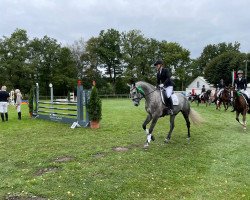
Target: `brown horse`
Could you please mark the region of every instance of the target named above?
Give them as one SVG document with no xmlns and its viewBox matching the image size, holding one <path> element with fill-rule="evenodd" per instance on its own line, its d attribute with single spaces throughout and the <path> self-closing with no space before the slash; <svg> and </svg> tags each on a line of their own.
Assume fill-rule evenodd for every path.
<svg viewBox="0 0 250 200">
<path fill-rule="evenodd" d="M 242 125 L 244 130 L 246 130 L 246 115 L 249 109 L 249 108 L 246 98 L 241 92 L 237 91 L 234 89 L 232 89 L 234 103 L 234 107 L 236 112 L 236 120 Z M 242 116 L 242 122 L 240 122 L 239 117 L 240 113 Z"/>
<path fill-rule="evenodd" d="M 195 95 L 193 99 L 191 100 L 191 104 L 193 101 L 197 101 L 197 105 L 198 107 L 201 102 L 202 102 L 206 103 L 206 107 L 209 103 L 210 106 L 211 100 L 211 90 L 207 90 L 200 98 L 200 95 Z"/>
<path fill-rule="evenodd" d="M 229 105 L 231 102 L 231 95 L 230 91 L 228 87 L 225 87 L 223 91 L 221 92 L 219 97 L 216 97 L 215 101 L 216 105 L 216 109 L 219 109 L 220 110 L 221 103 L 223 103 L 225 110 L 226 111 L 228 109 Z"/>
</svg>

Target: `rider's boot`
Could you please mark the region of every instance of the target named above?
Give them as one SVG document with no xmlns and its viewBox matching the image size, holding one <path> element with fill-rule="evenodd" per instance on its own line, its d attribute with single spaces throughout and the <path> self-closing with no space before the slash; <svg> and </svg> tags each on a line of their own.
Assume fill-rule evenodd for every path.
<svg viewBox="0 0 250 200">
<path fill-rule="evenodd" d="M 169 114 L 169 115 L 173 115 L 173 102 L 171 96 L 168 98 Z"/>
<path fill-rule="evenodd" d="M 1 118 L 3 123 L 5 121 L 4 118 L 4 113 L 1 113 Z"/>
</svg>

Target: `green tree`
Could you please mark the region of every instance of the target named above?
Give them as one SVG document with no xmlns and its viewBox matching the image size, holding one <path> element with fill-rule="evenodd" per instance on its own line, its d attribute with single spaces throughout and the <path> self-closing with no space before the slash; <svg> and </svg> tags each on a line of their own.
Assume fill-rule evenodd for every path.
<svg viewBox="0 0 250 200">
<path fill-rule="evenodd" d="M 233 43 L 235 44 L 229 43 L 222 42 L 224 43 L 214 44 L 210 44 L 205 47 L 202 52 L 200 57 L 198 59 L 199 63 L 199 67 L 198 71 L 200 71 L 203 73 L 205 68 L 209 63 L 211 61 L 218 56 L 226 52 L 241 52 L 239 51 L 240 45 L 241 44 L 237 42 Z"/>
<path fill-rule="evenodd" d="M 17 29 L 8 37 L 4 36 L 0 43 L 0 51 L 1 73 L 0 77 L 1 81 L 1 84 L 7 85 L 8 89 L 20 88 L 23 94 L 28 93 L 30 88 L 29 85 L 32 80 L 30 76 L 29 63 L 29 59 L 28 61 L 29 55 L 28 44 L 29 40 L 26 31 L 21 29 Z"/>
<path fill-rule="evenodd" d="M 58 54 L 58 63 L 54 66 L 52 71 L 53 83 L 55 89 L 54 92 L 55 95 L 62 95 L 66 96 L 68 93 L 68 91 L 74 91 L 74 89 L 77 83 L 77 70 L 76 63 L 70 50 L 68 47 L 63 47 Z"/>
<path fill-rule="evenodd" d="M 110 82 L 114 85 L 115 85 L 117 76 L 118 76 L 122 73 L 121 68 L 121 60 L 122 56 L 120 46 L 121 42 L 120 37 L 120 32 L 114 29 L 109 29 L 106 31 L 102 30 L 99 35 L 99 43 L 98 54 L 100 58 L 101 64 L 100 62 L 100 67 L 105 69 L 106 74 L 109 76 Z"/>
<path fill-rule="evenodd" d="M 97 87 L 101 89 L 104 87 L 105 83 L 104 79 L 102 78 L 100 69 L 97 67 L 100 67 L 100 64 L 101 62 L 98 50 L 99 48 L 99 38 L 95 37 L 91 37 L 86 43 L 86 47 L 84 52 L 81 56 L 82 66 L 83 66 L 82 70 L 82 74 L 83 86 L 88 89 L 92 87 L 92 83 L 94 79 L 96 82 Z"/>
<path fill-rule="evenodd" d="M 49 93 L 49 86 L 48 88 L 49 83 L 52 83 L 57 80 L 53 77 L 53 73 L 54 67 L 58 66 L 59 62 L 59 58 L 61 53 L 61 48 L 60 44 L 57 43 L 57 40 L 47 37 L 49 36 L 45 36 L 41 39 L 35 38 L 30 43 L 31 52 L 31 56 L 30 61 L 35 73 L 34 75 L 35 79 L 35 81 L 39 83 L 40 87 L 41 94 L 43 94 L 48 95 Z M 64 73 L 62 69 L 61 73 Z"/>
<path fill-rule="evenodd" d="M 232 72 L 233 70 L 237 71 L 239 69 L 243 69 L 245 59 L 245 55 L 241 53 L 237 52 L 226 52 L 218 56 L 211 61 L 209 63 L 206 67 L 204 73 L 206 79 L 211 83 L 215 85 L 219 83 L 220 79 L 223 79 L 226 85 L 228 85 L 232 83 Z"/>
<path fill-rule="evenodd" d="M 189 78 L 187 78 L 191 75 L 191 71 L 188 67 L 190 62 L 190 52 L 186 49 L 182 47 L 177 43 L 162 41 L 160 44 L 159 53 L 166 66 L 167 67 L 171 70 L 173 74 L 173 78 L 177 80 L 175 84 L 175 89 L 178 90 L 184 90 L 188 83 Z"/>
</svg>

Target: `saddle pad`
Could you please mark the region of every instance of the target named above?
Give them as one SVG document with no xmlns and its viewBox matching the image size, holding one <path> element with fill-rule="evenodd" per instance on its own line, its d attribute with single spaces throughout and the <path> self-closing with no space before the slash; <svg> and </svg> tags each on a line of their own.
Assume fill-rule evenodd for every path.
<svg viewBox="0 0 250 200">
<path fill-rule="evenodd" d="M 173 103 L 173 105 L 179 105 L 179 101 L 177 95 L 175 93 L 171 95 Z"/>
</svg>

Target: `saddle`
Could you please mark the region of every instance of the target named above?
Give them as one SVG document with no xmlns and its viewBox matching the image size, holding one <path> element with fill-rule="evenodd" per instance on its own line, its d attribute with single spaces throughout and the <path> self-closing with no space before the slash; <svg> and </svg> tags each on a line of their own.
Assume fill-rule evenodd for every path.
<svg viewBox="0 0 250 200">
<path fill-rule="evenodd" d="M 247 95 L 241 92 L 239 92 L 239 95 L 242 95 L 244 99 L 245 100 L 247 105 L 249 105 L 249 102 L 250 100 L 247 96 Z"/>
<path fill-rule="evenodd" d="M 165 92 L 165 89 L 161 89 L 160 92 L 162 103 L 168 107 L 168 98 Z M 172 99 L 172 101 L 174 106 L 177 105 L 179 105 L 179 101 L 178 98 L 174 92 L 173 91 L 170 98 Z"/>
</svg>

